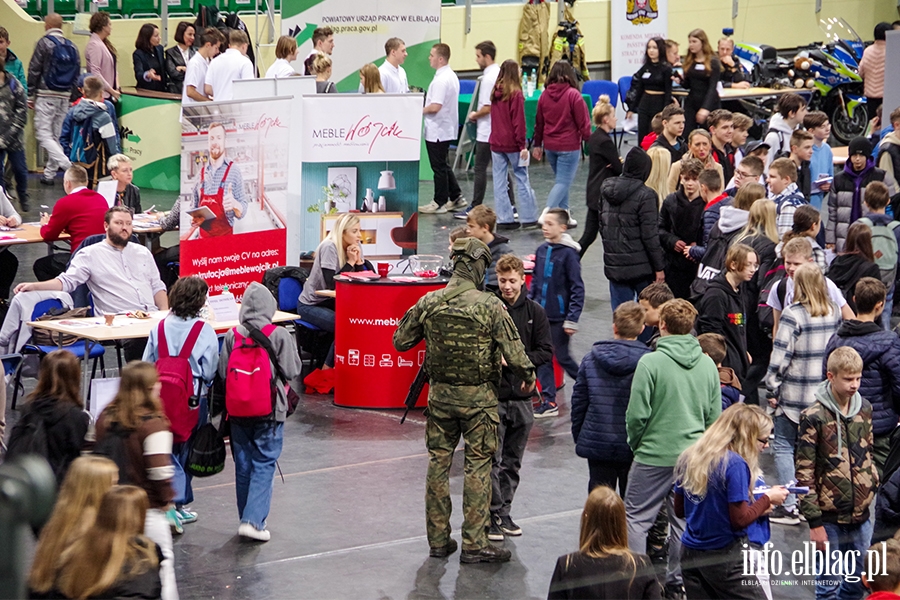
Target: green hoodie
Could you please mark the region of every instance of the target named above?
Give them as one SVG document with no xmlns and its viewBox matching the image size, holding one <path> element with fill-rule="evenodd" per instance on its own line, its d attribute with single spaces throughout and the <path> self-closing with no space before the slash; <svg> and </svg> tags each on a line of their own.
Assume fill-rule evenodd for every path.
<svg viewBox="0 0 900 600">
<path fill-rule="evenodd" d="M 667 335 L 658 340 L 657 350 L 642 357 L 635 372 L 626 417 L 628 442 L 634 453 L 634 460 L 644 465 L 662 467 L 674 467 L 680 454 L 698 439 L 721 413 L 721 393 L 717 368 L 711 359 L 702 352 L 696 339 L 690 335 Z"/>
<path fill-rule="evenodd" d="M 831 382 L 826 380 L 821 383 L 817 388 L 815 396 L 816 400 L 834 415 L 835 419 L 839 418 L 846 422 L 850 422 L 859 412 L 862 407 L 862 398 L 858 391 L 854 393 L 850 400 L 847 414 L 842 413 L 833 395 Z M 843 444 L 841 427 L 836 427 L 837 449 L 837 454 L 841 455 Z"/>
</svg>

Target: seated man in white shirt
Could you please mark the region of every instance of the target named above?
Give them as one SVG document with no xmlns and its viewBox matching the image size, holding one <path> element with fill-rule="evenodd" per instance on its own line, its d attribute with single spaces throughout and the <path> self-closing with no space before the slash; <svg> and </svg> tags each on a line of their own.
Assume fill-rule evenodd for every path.
<svg viewBox="0 0 900 600">
<path fill-rule="evenodd" d="M 459 127 L 458 102 L 460 85 L 457 76 L 449 66 L 450 48 L 447 44 L 439 43 L 432 47 L 429 57 L 429 63 L 436 71 L 434 78 L 429 86 L 425 99 L 424 113 L 424 134 L 429 161 L 434 174 L 434 200 L 428 204 L 419 208 L 419 212 L 429 214 L 441 214 L 453 209 L 463 209 L 468 205 L 448 161 L 449 145 L 457 139 Z"/>
<path fill-rule="evenodd" d="M 255 73 L 252 62 L 246 55 L 249 44 L 249 38 L 245 32 L 238 30 L 232 30 L 229 35 L 229 47 L 225 52 L 210 63 L 206 75 L 204 88 L 206 95 L 216 101 L 227 101 L 233 99 L 233 80 L 254 79 Z"/>
<path fill-rule="evenodd" d="M 385 92 L 389 94 L 394 93 L 409 93 L 409 86 L 407 76 L 405 71 L 401 65 L 404 63 L 407 56 L 406 44 L 399 38 L 394 37 L 387 40 L 385 47 L 386 58 L 384 63 L 379 68 L 381 82 Z"/>
<path fill-rule="evenodd" d="M 217 28 L 209 27 L 200 36 L 200 48 L 188 62 L 186 69 L 183 85 L 182 104 L 186 104 L 209 101 L 210 99 L 205 93 L 205 80 L 209 65 L 212 59 L 219 55 L 220 46 L 225 42 L 224 36 Z"/>
<path fill-rule="evenodd" d="M 112 206 L 105 215 L 106 240 L 84 247 L 74 254 L 67 270 L 56 278 L 44 282 L 22 283 L 15 287 L 15 293 L 34 291 L 64 291 L 71 294 L 80 284 L 86 284 L 93 297 L 95 312 L 100 315 L 125 313 L 139 310 L 143 311 L 168 310 L 168 303 L 165 285 L 161 281 L 152 253 L 141 244 L 128 242 L 133 232 L 131 210 L 123 206 Z M 146 339 L 125 342 L 125 361 L 141 359 Z"/>
</svg>

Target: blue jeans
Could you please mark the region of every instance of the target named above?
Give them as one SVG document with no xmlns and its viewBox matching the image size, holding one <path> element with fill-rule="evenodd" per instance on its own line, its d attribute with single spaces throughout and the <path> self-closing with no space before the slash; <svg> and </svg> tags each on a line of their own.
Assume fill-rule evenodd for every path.
<svg viewBox="0 0 900 600">
<path fill-rule="evenodd" d="M 612 311 L 615 311 L 618 306 L 628 301 L 636 301 L 638 296 L 642 290 L 652 283 L 653 279 L 647 279 L 624 282 L 609 281 L 610 298 Z"/>
<path fill-rule="evenodd" d="M 569 189 L 574 181 L 581 158 L 581 150 L 559 152 L 550 150 L 544 150 L 555 176 L 555 183 L 548 196 L 547 207 L 569 209 Z"/>
<path fill-rule="evenodd" d="M 853 570 L 852 575 L 857 579 L 866 568 L 866 552 L 870 544 L 873 529 L 871 518 L 865 522 L 855 525 L 842 525 L 830 523 L 822 523 L 827 534 L 831 552 L 839 549 L 842 555 L 846 556 L 847 551 L 858 551 L 855 564 L 843 564 L 844 575 L 817 575 L 816 580 L 816 600 L 857 600 L 863 597 L 866 591 L 861 581 L 847 582 L 847 571 Z"/>
<path fill-rule="evenodd" d="M 192 475 L 185 470 L 191 447 L 189 442 L 173 443 L 172 462 L 174 469 L 172 484 L 174 494 L 173 502 L 178 509 L 194 501 L 192 490 Z M 206 396 L 201 396 L 199 408 L 199 416 L 197 428 L 206 423 L 208 413 Z"/>
<path fill-rule="evenodd" d="M 315 305 L 306 305 L 298 302 L 297 312 L 303 320 L 317 327 L 322 330 L 333 334 L 335 331 L 335 311 L 327 307 Z M 330 368 L 334 366 L 334 345 L 333 341 L 324 364 Z"/>
<path fill-rule="evenodd" d="M 518 167 L 519 153 L 501 153 L 492 151 L 492 173 L 494 185 L 494 203 L 498 223 L 510 223 L 514 221 L 513 211 L 509 196 L 507 176 L 508 168 L 512 167 L 518 190 L 520 218 L 523 223 L 532 223 L 538 220 L 538 212 L 534 192 L 530 185 L 527 167 Z"/>
<path fill-rule="evenodd" d="M 794 458 L 799 424 L 793 423 L 785 414 L 774 416 L 774 437 L 773 444 L 775 469 L 777 477 L 777 484 L 786 484 L 795 478 L 795 462 Z M 795 494 L 789 494 L 784 503 L 785 508 L 796 506 L 796 498 Z"/>
<path fill-rule="evenodd" d="M 25 153 L 24 149 L 9 151 L 0 149 L 0 173 L 5 174 L 5 163 L 8 156 L 11 163 L 14 175 L 18 199 L 23 211 L 26 209 L 28 198 L 27 182 L 28 176 L 28 172 Z M 7 187 L 4 182 L 4 187 Z"/>
<path fill-rule="evenodd" d="M 231 419 L 231 439 L 232 453 L 235 464 L 235 481 L 238 512 L 241 523 L 249 523 L 259 530 L 265 529 L 272 497 L 276 462 L 282 452 L 283 432 L 283 423 L 272 421 L 246 421 L 242 424 L 239 419 Z"/>
</svg>

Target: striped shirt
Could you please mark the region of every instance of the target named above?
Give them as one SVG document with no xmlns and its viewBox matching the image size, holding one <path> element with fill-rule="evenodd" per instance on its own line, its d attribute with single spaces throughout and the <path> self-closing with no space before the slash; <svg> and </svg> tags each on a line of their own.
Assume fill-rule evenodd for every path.
<svg viewBox="0 0 900 600">
<path fill-rule="evenodd" d="M 814 403 L 816 388 L 822 381 L 822 366 L 828 341 L 837 330 L 842 321 L 840 309 L 832 302 L 830 315 L 822 317 L 812 317 L 803 305 L 795 303 L 785 308 L 779 321 L 769 365 L 765 380 L 768 397 L 778 398 L 778 414 L 782 413 L 795 423 L 799 423 L 800 412 Z"/>
</svg>

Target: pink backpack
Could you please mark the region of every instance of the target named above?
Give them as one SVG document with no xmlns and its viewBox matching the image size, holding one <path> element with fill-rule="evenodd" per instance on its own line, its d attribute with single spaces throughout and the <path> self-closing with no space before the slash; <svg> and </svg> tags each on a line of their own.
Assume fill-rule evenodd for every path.
<svg viewBox="0 0 900 600">
<path fill-rule="evenodd" d="M 195 396 L 193 375 L 189 359 L 204 324 L 201 320 L 194 324 L 177 356 L 170 356 L 163 320 L 158 325 L 158 358 L 156 365 L 161 385 L 160 396 L 166 416 L 170 422 L 170 428 L 175 443 L 187 442 L 197 425 L 199 416 L 198 408 L 200 399 Z"/>
<path fill-rule="evenodd" d="M 275 378 L 273 374 L 269 351 L 250 336 L 244 336 L 234 327 L 234 341 L 232 350 L 228 360 L 225 387 L 225 401 L 227 413 L 232 417 L 266 417 L 272 415 L 275 409 L 277 395 Z M 277 326 L 270 324 L 262 327 L 261 332 L 267 340 Z"/>
</svg>

